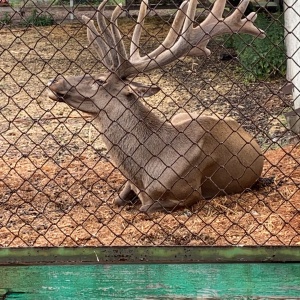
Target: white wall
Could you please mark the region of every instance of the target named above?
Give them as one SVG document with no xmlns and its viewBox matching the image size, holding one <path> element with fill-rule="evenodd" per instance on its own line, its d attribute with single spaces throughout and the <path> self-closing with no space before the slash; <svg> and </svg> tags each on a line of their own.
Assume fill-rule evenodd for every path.
<svg viewBox="0 0 300 300">
<path fill-rule="evenodd" d="M 285 41 L 287 49 L 287 54 L 288 58 L 287 65 L 287 79 L 293 83 L 294 87 L 293 93 L 294 105 L 295 109 L 300 108 L 300 0 L 284 0 L 285 18 L 285 28 L 286 30 Z"/>
</svg>

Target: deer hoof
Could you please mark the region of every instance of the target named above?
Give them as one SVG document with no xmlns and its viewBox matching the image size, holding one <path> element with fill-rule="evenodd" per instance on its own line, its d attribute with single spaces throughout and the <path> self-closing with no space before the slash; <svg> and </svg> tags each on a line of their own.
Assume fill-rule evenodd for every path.
<svg viewBox="0 0 300 300">
<path fill-rule="evenodd" d="M 118 206 L 124 206 L 129 202 L 127 202 L 119 197 L 118 197 L 114 199 L 114 204 Z"/>
<path fill-rule="evenodd" d="M 113 203 L 118 206 L 133 205 L 140 199 L 136 196 L 125 200 L 120 197 L 117 197 L 115 198 Z"/>
<path fill-rule="evenodd" d="M 139 210 L 141 211 L 139 212 L 143 212 L 147 214 L 152 213 L 158 212 L 165 211 L 164 207 L 160 206 L 162 205 L 158 205 L 155 203 L 151 203 L 153 204 L 143 205 L 141 206 Z"/>
<path fill-rule="evenodd" d="M 139 210 L 141 211 L 139 212 L 143 212 L 147 213 L 151 211 L 151 208 L 152 204 L 148 205 L 142 205 Z"/>
</svg>

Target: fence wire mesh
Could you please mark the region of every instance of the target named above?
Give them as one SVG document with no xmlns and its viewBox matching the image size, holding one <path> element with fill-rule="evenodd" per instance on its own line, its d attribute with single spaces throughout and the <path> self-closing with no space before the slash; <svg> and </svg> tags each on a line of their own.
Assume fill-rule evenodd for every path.
<svg viewBox="0 0 300 300">
<path fill-rule="evenodd" d="M 227 45 L 233 43 L 228 35 L 211 40 L 208 46 L 212 53 L 209 57 L 183 57 L 166 66 L 160 66 L 150 72 L 142 72 L 134 81 L 160 87 L 160 91 L 150 98 L 131 98 L 130 106 L 114 100 L 132 92 L 128 89 L 132 81 L 123 79 L 106 89 L 105 82 L 110 80 L 98 76 L 107 71 L 86 37 L 87 28 L 81 18 L 82 13 L 95 19 L 96 8 L 89 3 L 83 9 L 78 3 L 73 11 L 74 20 L 70 21 L 70 14 L 63 3 L 55 8 L 50 5 L 45 11 L 35 3 L 26 2 L 21 8 L 9 8 L 5 12 L 1 6 L 0 57 L 0 247 L 41 246 L 162 245 L 300 245 L 299 145 L 296 134 L 289 129 L 284 113 L 293 110 L 293 97 L 283 89 L 287 84 L 283 74 L 286 58 L 280 63 L 276 58 L 284 52 L 283 35 L 276 44 L 267 33 L 264 43 L 270 42 L 268 49 L 256 48 L 259 60 L 247 67 L 237 51 Z M 238 175 L 240 165 L 253 151 L 254 139 L 258 142 L 265 158 L 260 181 L 251 188 L 244 187 L 242 192 L 215 196 L 211 199 L 202 199 L 199 186 L 194 185 L 195 176 L 201 174 L 204 193 L 205 181 L 221 170 L 234 169 Z M 138 163 L 135 156 L 142 148 L 144 152 L 137 158 L 142 161 L 136 174 L 132 175 L 137 185 L 141 181 L 145 188 L 134 189 L 139 199 L 145 195 L 163 205 L 165 194 L 167 199 L 178 200 L 178 208 L 149 213 L 140 212 L 140 201 L 119 207 L 114 200 L 125 186 L 128 170 Z M 114 96 L 100 114 L 92 115 L 66 105 L 67 95 L 56 94 L 60 101 L 53 101 L 48 98 L 48 82 L 59 75 L 66 79 L 65 94 L 75 91 L 82 98 L 88 98 L 101 90 L 102 94 Z M 141 54 L 146 56 L 164 40 L 170 28 L 176 9 L 162 10 L 151 9 L 143 26 L 141 41 Z M 211 137 L 207 139 L 193 135 L 194 126 L 191 130 L 169 124 L 177 113 L 186 113 L 190 116 L 201 115 L 201 119 L 197 119 L 198 128 Z M 118 21 L 125 46 L 128 50 L 138 12 L 125 9 Z M 261 7 L 268 29 L 282 23 L 284 11 L 273 12 Z M 159 142 L 149 145 L 150 136 L 137 136 L 135 128 L 127 129 L 128 115 L 137 128 L 147 127 Z M 187 198 L 192 193 L 197 193 L 198 201 L 190 206 L 179 206 L 184 200 L 171 191 L 187 189 Z M 97 87 L 88 83 L 82 91 L 83 80 L 79 80 L 78 87 L 68 76 L 93 74 Z M 272 61 L 272 70 L 263 78 L 255 71 L 257 66 L 264 64 L 269 55 Z M 208 15 L 208 9 L 197 8 L 195 27 Z M 226 117 L 234 118 L 252 137 L 236 137 L 241 128 Z M 116 147 L 131 154 L 119 161 L 115 159 Z M 219 164 L 218 170 L 210 171 L 200 169 L 206 163 Z M 116 119 L 110 119 L 109 113 L 115 105 L 121 112 Z M 239 144 L 241 139 L 245 142 L 235 154 L 227 144 Z M 172 137 L 173 129 L 167 137 L 163 129 L 176 126 L 178 136 Z M 102 141 L 116 136 L 120 141 L 108 149 L 109 142 Z M 35 26 L 38 18 L 42 23 L 52 19 L 55 24 L 46 26 Z M 178 164 L 191 167 L 189 171 L 178 172 Z M 245 176 L 252 165 L 236 177 L 235 183 Z M 252 48 L 254 41 L 246 41 L 243 51 Z M 183 135 L 182 141 L 176 148 L 172 141 Z M 109 128 L 100 124 L 103 119 L 112 121 Z M 226 161 L 219 163 L 219 158 L 224 156 L 235 162 Z M 113 11 L 107 9 L 104 14 L 109 18 Z M 155 152 L 150 161 L 146 161 L 151 151 Z M 136 116 L 137 107 L 145 113 Z M 128 168 L 120 172 L 119 167 L 126 164 Z M 158 168 L 167 160 L 164 171 Z M 155 170 L 165 174 L 155 177 Z M 219 120 L 211 126 L 208 120 Z M 225 14 L 231 10 L 229 2 Z M 147 186 L 143 178 L 148 177 Z M 170 158 L 165 153 L 168 148 Z"/>
</svg>

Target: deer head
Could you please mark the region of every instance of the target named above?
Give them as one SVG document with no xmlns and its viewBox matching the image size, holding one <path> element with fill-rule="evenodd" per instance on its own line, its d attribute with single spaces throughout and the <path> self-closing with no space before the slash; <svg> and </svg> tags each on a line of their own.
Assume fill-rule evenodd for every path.
<svg viewBox="0 0 300 300">
<path fill-rule="evenodd" d="M 109 0 L 104 0 L 99 6 L 97 14 L 98 32 L 93 21 L 83 15 L 83 19 L 87 26 L 87 36 L 90 44 L 94 46 L 101 61 L 109 71 L 95 76 L 88 75 L 69 77 L 58 77 L 49 83 L 49 97 L 54 100 L 65 102 L 76 109 L 95 114 L 105 107 L 112 97 L 122 98 L 133 94 L 146 97 L 152 95 L 160 89 L 156 87 L 150 87 L 134 83 L 131 78 L 141 73 L 145 73 L 157 68 L 161 68 L 183 56 L 194 56 L 209 55 L 210 51 L 207 47 L 209 40 L 215 36 L 227 33 L 247 33 L 261 38 L 265 36 L 263 31 L 253 25 L 257 15 L 253 12 L 245 18 L 242 18 L 250 0 L 243 0 L 234 12 L 224 20 L 222 16 L 226 2 L 226 0 L 217 0 L 212 10 L 207 17 L 200 25 L 193 27 L 195 15 L 197 0 L 184 1 L 177 12 L 167 37 L 155 50 L 141 58 L 139 42 L 147 10 L 147 0 L 142 1 L 136 25 L 134 30 L 128 56 L 123 43 L 123 38 L 118 27 L 117 20 L 122 11 L 122 6 L 118 5 L 113 12 L 109 24 L 107 24 L 104 14 L 105 3 Z"/>
<path fill-rule="evenodd" d="M 104 16 L 104 8 L 107 0 L 103 0 L 98 9 L 97 15 L 98 31 L 90 18 L 82 17 L 87 27 L 87 36 L 90 43 L 95 49 L 108 72 L 102 74 L 65 77 L 60 76 L 49 83 L 49 97 L 54 100 L 63 102 L 77 109 L 97 116 L 100 125 L 100 132 L 104 132 L 103 138 L 114 163 L 128 180 L 126 185 L 116 203 L 121 204 L 138 196 L 142 203 L 141 211 L 154 210 L 192 204 L 202 198 L 210 198 L 220 193 L 231 193 L 238 192 L 250 187 L 260 176 L 263 163 L 260 148 L 253 138 L 248 134 L 234 121 L 230 119 L 221 120 L 211 117 L 204 117 L 193 114 L 181 114 L 176 116 L 171 123 L 160 120 L 139 101 L 139 97 L 151 96 L 159 91 L 158 87 L 145 85 L 132 81 L 138 74 L 161 68 L 183 56 L 198 56 L 211 54 L 206 45 L 212 37 L 227 33 L 246 33 L 262 38 L 266 35 L 253 24 L 256 17 L 254 13 L 242 18 L 250 0 L 243 0 L 232 14 L 224 19 L 222 16 L 227 0 L 216 0 L 213 9 L 202 23 L 195 27 L 194 22 L 197 0 L 188 0 L 183 2 L 176 14 L 170 30 L 165 39 L 156 49 L 141 57 L 139 43 L 147 8 L 147 0 L 142 1 L 138 17 L 131 41 L 129 55 L 125 49 L 117 21 L 122 11 L 121 4 L 116 7 L 108 24 Z"/>
</svg>

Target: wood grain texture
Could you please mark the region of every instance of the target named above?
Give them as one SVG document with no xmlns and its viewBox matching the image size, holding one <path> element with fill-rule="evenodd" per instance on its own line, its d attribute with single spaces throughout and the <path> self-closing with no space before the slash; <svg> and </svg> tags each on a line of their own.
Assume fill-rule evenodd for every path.
<svg viewBox="0 0 300 300">
<path fill-rule="evenodd" d="M 68 299 L 161 299 L 281 299 L 300 299 L 300 263 L 221 263 L 207 264 L 202 264 L 137 264 L 107 265 L 100 264 L 86 265 L 8 266 L 0 266 L 0 299 L 22 299 L 26 300 L 41 299 L 53 299 L 57 300 Z"/>
</svg>

